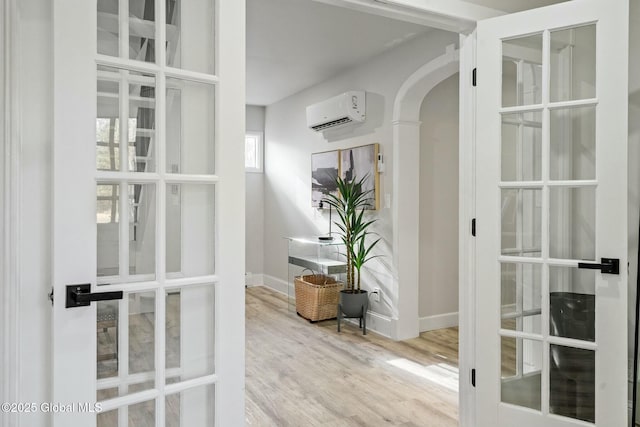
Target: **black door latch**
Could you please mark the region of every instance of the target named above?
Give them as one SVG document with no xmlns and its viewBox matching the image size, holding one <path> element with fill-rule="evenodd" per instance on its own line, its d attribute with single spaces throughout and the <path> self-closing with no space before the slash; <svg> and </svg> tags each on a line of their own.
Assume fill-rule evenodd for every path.
<svg viewBox="0 0 640 427">
<path fill-rule="evenodd" d="M 578 263 L 578 268 L 585 269 L 593 269 L 600 270 L 604 274 L 612 274 L 619 275 L 619 259 L 609 258 L 601 258 L 601 264 L 593 263 Z"/>
<path fill-rule="evenodd" d="M 91 284 L 80 284 L 78 285 L 66 285 L 66 308 L 72 308 L 76 307 L 89 306 L 92 301 L 118 300 L 123 298 L 123 292 L 121 291 L 104 292 L 96 293 L 91 293 Z"/>
</svg>

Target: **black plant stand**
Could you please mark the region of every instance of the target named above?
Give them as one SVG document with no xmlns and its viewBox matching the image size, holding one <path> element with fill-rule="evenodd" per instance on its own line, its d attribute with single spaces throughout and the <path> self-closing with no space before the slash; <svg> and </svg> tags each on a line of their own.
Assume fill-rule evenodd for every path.
<svg viewBox="0 0 640 427">
<path fill-rule="evenodd" d="M 366 335 L 366 314 L 368 310 L 368 297 L 362 306 L 361 311 L 359 316 L 345 316 L 342 309 L 342 304 L 338 303 L 337 314 L 337 331 L 340 332 L 341 330 L 341 320 L 344 318 L 359 318 L 359 328 L 363 329 L 363 335 Z"/>
</svg>

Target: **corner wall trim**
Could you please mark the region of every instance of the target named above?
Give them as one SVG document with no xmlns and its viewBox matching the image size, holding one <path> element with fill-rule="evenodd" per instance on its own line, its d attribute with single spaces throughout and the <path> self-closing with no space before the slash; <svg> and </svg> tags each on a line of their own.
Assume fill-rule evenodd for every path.
<svg viewBox="0 0 640 427">
<path fill-rule="evenodd" d="M 419 328 L 420 332 L 424 332 L 434 330 L 458 326 L 458 312 L 453 312 L 449 313 L 423 317 L 419 318 Z"/>
<path fill-rule="evenodd" d="M 289 284 L 285 281 L 270 275 L 263 274 L 263 285 L 284 295 L 288 295 L 287 289 L 288 291 Z"/>
</svg>

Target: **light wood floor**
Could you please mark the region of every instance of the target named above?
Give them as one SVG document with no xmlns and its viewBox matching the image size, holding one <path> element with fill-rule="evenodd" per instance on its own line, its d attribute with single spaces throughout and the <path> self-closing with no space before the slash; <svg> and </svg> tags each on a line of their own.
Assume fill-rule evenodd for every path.
<svg viewBox="0 0 640 427">
<path fill-rule="evenodd" d="M 437 427 L 458 425 L 457 363 L 458 334 L 455 328 L 424 333 L 418 338 L 401 342 L 395 342 L 370 332 L 364 337 L 357 326 L 345 325 L 340 333 L 336 333 L 336 321 L 326 321 L 313 324 L 287 311 L 286 297 L 264 287 L 252 287 L 246 292 L 246 420 L 248 426 L 306 427 L 311 426 L 341 427 L 345 426 L 412 426 Z"/>
</svg>

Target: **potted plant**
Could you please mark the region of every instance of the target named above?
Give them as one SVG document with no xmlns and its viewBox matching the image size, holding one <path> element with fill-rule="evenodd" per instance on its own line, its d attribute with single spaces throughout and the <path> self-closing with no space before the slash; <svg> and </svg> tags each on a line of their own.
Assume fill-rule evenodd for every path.
<svg viewBox="0 0 640 427">
<path fill-rule="evenodd" d="M 365 208 L 371 203 L 373 190 L 363 191 L 363 185 L 368 175 L 358 180 L 355 176 L 351 181 L 344 180 L 338 176 L 336 180 L 337 194 L 329 194 L 323 200 L 336 210 L 339 220 L 334 222 L 340 231 L 338 232 L 345 247 L 346 265 L 347 263 L 345 288 L 340 293 L 340 299 L 338 313 L 338 317 L 358 317 L 363 321 L 368 305 L 368 292 L 361 289 L 361 273 L 363 265 L 376 256 L 371 255 L 372 250 L 380 240 L 380 238 L 372 241 L 368 237 L 372 235 L 368 228 L 377 220 L 365 219 L 364 214 Z M 366 323 L 364 332 L 366 333 Z"/>
</svg>

